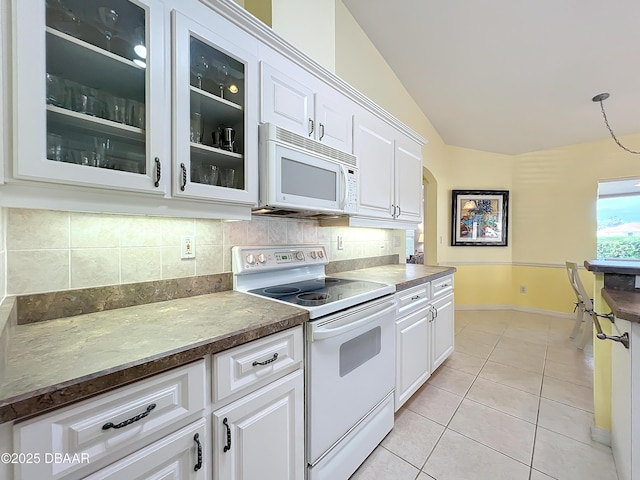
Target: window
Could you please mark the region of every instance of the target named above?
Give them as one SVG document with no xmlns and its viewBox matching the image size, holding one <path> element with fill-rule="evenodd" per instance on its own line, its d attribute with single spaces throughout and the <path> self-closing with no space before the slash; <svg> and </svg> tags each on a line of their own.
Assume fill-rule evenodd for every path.
<svg viewBox="0 0 640 480">
<path fill-rule="evenodd" d="M 598 190 L 597 215 L 597 259 L 640 259 L 640 179 L 627 179 L 615 181 L 600 182 Z"/>
</svg>

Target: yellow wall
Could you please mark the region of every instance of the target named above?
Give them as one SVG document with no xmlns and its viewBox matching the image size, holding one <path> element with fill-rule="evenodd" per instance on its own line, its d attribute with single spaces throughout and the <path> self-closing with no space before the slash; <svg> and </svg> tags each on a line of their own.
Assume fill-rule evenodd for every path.
<svg viewBox="0 0 640 480">
<path fill-rule="evenodd" d="M 595 426 L 604 430 L 611 430 L 611 348 L 613 342 L 594 339 L 593 343 L 595 360 L 594 365 L 594 420 Z M 597 312 L 606 313 L 611 311 L 600 293 L 604 285 L 604 274 L 594 275 L 595 279 L 594 298 L 594 307 Z M 603 321 L 601 325 L 603 332 L 607 334 L 612 334 L 612 329 L 609 321 Z"/>
<path fill-rule="evenodd" d="M 271 0 L 272 12 L 271 24 L 274 30 L 292 44 L 330 71 L 335 71 L 336 36 L 335 31 L 335 0 L 315 0 L 311 1 L 289 0 Z"/>
</svg>

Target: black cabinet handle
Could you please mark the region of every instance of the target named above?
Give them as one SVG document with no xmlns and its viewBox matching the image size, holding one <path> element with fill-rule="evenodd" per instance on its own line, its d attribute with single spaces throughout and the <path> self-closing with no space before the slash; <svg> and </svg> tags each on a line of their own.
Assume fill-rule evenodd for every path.
<svg viewBox="0 0 640 480">
<path fill-rule="evenodd" d="M 155 187 L 159 187 L 159 183 L 161 178 L 161 166 L 160 159 L 157 157 L 155 157 L 156 169 L 156 179 L 155 184 L 154 182 Z"/>
<path fill-rule="evenodd" d="M 199 433 L 194 434 L 194 441 L 196 442 L 197 446 L 197 462 L 195 466 L 194 467 L 194 471 L 199 471 L 202 467 L 202 447 L 199 438 Z"/>
<path fill-rule="evenodd" d="M 263 362 L 254 361 L 251 366 L 265 365 L 269 364 L 277 360 L 278 356 L 278 352 L 274 353 L 272 358 Z"/>
<path fill-rule="evenodd" d="M 324 124 L 320 123 L 319 125 L 320 131 L 320 135 L 319 140 L 322 140 L 325 134 L 325 128 Z"/>
<path fill-rule="evenodd" d="M 309 131 L 308 136 L 311 136 L 314 130 L 314 123 L 313 119 L 309 118 Z"/>
<path fill-rule="evenodd" d="M 180 165 L 182 172 L 182 183 L 179 190 L 184 191 L 186 186 L 187 180 L 187 174 L 186 167 L 184 163 L 181 163 Z"/>
<path fill-rule="evenodd" d="M 142 419 L 148 416 L 151 412 L 156 407 L 156 403 L 149 405 L 146 409 L 146 411 L 131 418 L 117 424 L 113 424 L 111 421 L 103 425 L 102 429 L 107 430 L 111 428 L 118 429 L 125 427 Z"/>
<path fill-rule="evenodd" d="M 228 423 L 228 419 L 225 417 L 223 420 L 223 424 L 226 428 L 227 432 L 227 444 L 224 446 L 223 451 L 226 452 L 230 450 L 231 448 L 231 431 L 230 427 Z"/>
</svg>

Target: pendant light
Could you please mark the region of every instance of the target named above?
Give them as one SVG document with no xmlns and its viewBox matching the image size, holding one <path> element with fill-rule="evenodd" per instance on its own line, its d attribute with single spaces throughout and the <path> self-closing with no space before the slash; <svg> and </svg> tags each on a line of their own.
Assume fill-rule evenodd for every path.
<svg viewBox="0 0 640 480">
<path fill-rule="evenodd" d="M 640 154 L 640 151 L 635 151 L 630 149 L 626 147 L 618 140 L 609 124 L 603 105 L 603 101 L 610 97 L 609 93 L 602 93 L 593 97 L 592 100 L 594 102 L 599 102 L 600 104 L 601 110 L 605 124 L 612 137 L 618 146 L 624 150 L 630 153 L 635 154 Z"/>
</svg>

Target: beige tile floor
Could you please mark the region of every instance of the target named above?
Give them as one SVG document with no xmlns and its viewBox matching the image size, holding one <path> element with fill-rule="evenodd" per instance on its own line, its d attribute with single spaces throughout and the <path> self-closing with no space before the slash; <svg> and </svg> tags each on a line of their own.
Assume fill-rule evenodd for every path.
<svg viewBox="0 0 640 480">
<path fill-rule="evenodd" d="M 593 418 L 593 396 L 592 383 L 593 361 L 591 344 L 583 352 L 572 347 L 568 337 L 574 323 L 569 319 L 507 310 L 501 311 L 456 311 L 456 348 L 453 354 L 397 413 L 394 428 L 350 479 L 359 480 L 618 480 L 611 449 L 591 440 L 590 429 Z"/>
</svg>

